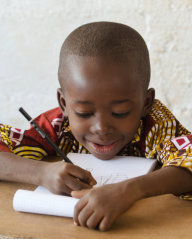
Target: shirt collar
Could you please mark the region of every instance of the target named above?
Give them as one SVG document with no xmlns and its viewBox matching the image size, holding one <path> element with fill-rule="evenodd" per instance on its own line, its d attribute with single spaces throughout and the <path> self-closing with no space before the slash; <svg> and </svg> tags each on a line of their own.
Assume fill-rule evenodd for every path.
<svg viewBox="0 0 192 239">
<path fill-rule="evenodd" d="M 142 120 L 140 120 L 140 124 L 138 128 L 136 133 L 130 143 L 131 144 L 135 143 L 140 141 L 141 137 L 141 135 L 143 124 Z"/>
</svg>

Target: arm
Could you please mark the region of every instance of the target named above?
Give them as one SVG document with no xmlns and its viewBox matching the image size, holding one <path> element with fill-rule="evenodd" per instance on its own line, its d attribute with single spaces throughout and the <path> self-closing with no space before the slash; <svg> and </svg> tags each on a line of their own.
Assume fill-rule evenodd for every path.
<svg viewBox="0 0 192 239">
<path fill-rule="evenodd" d="M 9 152 L 0 152 L 0 179 L 3 180 L 20 182 L 33 184 L 36 185 L 42 185 L 46 187 L 54 193 L 61 194 L 70 194 L 72 190 L 78 190 L 82 189 L 89 188 L 95 183 L 95 181 L 89 172 L 74 165 L 61 161 L 52 163 L 50 162 L 38 161 L 26 158 L 21 157 Z"/>
<path fill-rule="evenodd" d="M 19 182 L 28 183 L 36 185 L 40 185 L 42 180 L 41 177 L 44 165 L 47 163 L 39 161 L 38 161 L 21 157 L 14 154 L 10 152 L 0 152 L 0 179 L 2 180 Z"/>
<path fill-rule="evenodd" d="M 192 191 L 192 174 L 186 169 L 179 167 L 170 167 L 172 166 L 160 169 L 149 174 L 131 179 L 120 183 L 108 185 L 99 188 L 95 188 L 88 191 L 72 192 L 72 196 L 77 197 L 82 197 L 76 206 L 74 216 L 74 221 L 76 225 L 86 226 L 90 228 L 94 228 L 98 227 L 102 231 L 108 230 L 116 219 L 123 213 L 127 210 L 137 201 L 144 198 L 165 194 L 171 193 L 178 194 L 186 192 Z"/>
<path fill-rule="evenodd" d="M 96 183 L 95 181 L 89 172 L 74 165 L 62 161 L 53 163 L 40 161 L 40 160 L 55 154 L 54 150 L 36 131 L 33 127 L 27 130 L 23 131 L 19 129 L 13 128 L 5 124 L 0 124 L 0 179 L 5 180 L 29 183 L 37 185 L 42 185 L 48 188 L 51 192 L 59 194 L 70 194 L 71 190 L 79 190 L 85 188 L 89 188 Z M 56 108 L 45 113 L 36 118 L 35 120 L 38 124 L 51 138 L 56 145 L 59 141 L 58 136 L 59 132 L 57 131 L 62 127 L 54 127 L 54 122 L 61 125 L 63 122 L 62 114 L 59 109 Z M 68 127 L 67 123 L 66 127 Z"/>
<path fill-rule="evenodd" d="M 143 194 L 141 198 L 143 198 L 155 196 L 165 194 L 180 194 L 192 191 L 192 175 L 190 171 L 185 168 L 169 166 L 153 172 L 149 174 L 136 178 L 133 182 L 135 181 L 136 185 L 138 185 L 139 191 Z"/>
</svg>

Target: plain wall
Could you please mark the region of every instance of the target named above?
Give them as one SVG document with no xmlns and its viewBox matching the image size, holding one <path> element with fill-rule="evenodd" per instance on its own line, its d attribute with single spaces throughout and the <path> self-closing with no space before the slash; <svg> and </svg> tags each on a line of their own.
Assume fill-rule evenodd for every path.
<svg viewBox="0 0 192 239">
<path fill-rule="evenodd" d="M 77 27 L 83 24 L 94 21 L 113 21 L 123 23 L 129 25 L 134 28 L 144 37 L 149 49 L 151 60 L 151 82 L 150 86 L 156 88 L 156 97 L 160 99 L 176 116 L 188 129 L 192 130 L 192 56 L 192 0 L 145 0 L 141 1 L 137 0 L 58 0 L 0 0 L 0 122 L 9 124 L 15 127 L 22 128 L 29 127 L 28 123 L 18 111 L 18 107 L 22 106 L 34 117 L 42 112 L 57 106 L 56 89 L 59 87 L 57 79 L 57 71 L 60 47 L 66 36 Z"/>
</svg>

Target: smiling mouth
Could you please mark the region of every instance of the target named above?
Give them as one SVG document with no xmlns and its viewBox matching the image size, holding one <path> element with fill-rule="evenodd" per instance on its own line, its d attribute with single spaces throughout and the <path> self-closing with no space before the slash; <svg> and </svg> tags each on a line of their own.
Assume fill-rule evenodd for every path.
<svg viewBox="0 0 192 239">
<path fill-rule="evenodd" d="M 95 151 L 98 153 L 102 153 L 103 154 L 112 152 L 116 146 L 119 140 L 116 141 L 112 143 L 108 143 L 100 144 L 92 142 L 90 142 L 92 147 L 94 150 Z"/>
</svg>

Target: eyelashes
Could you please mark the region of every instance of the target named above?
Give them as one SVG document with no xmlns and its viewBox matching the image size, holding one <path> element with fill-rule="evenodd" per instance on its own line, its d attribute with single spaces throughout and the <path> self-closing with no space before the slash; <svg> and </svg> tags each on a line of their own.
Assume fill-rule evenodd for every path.
<svg viewBox="0 0 192 239">
<path fill-rule="evenodd" d="M 118 113 L 113 112 L 112 115 L 113 116 L 118 118 L 122 118 L 127 116 L 131 113 L 130 112 Z"/>
<path fill-rule="evenodd" d="M 112 116 L 116 118 L 122 118 L 127 117 L 130 113 L 131 112 L 126 112 L 120 113 L 112 112 Z M 81 118 L 89 118 L 95 114 L 90 112 L 86 113 L 75 112 L 76 115 Z"/>
<path fill-rule="evenodd" d="M 85 113 L 75 112 L 75 114 L 79 117 L 84 118 L 88 118 L 94 115 L 93 113 Z"/>
</svg>

